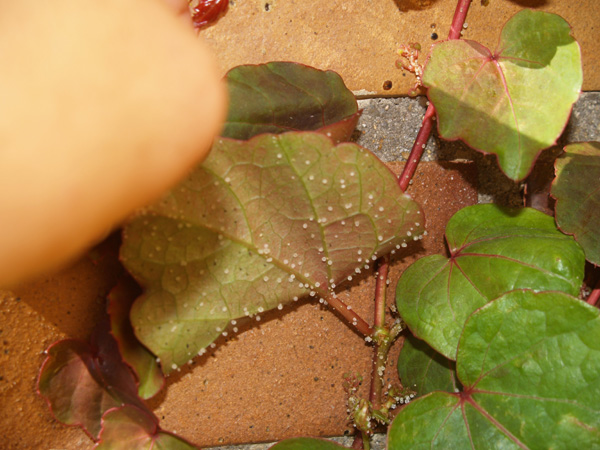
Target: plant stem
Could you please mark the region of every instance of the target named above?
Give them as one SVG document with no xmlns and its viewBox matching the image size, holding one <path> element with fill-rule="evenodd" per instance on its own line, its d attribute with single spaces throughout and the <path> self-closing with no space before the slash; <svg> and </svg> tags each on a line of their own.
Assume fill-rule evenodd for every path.
<svg viewBox="0 0 600 450">
<path fill-rule="evenodd" d="M 590 295 L 587 299 L 587 303 L 593 306 L 596 306 L 600 297 L 600 280 L 599 280 L 596 285 L 594 289 L 592 291 Z"/>
<path fill-rule="evenodd" d="M 448 37 L 449 40 L 459 39 L 467 15 L 471 0 L 459 0 L 457 5 L 453 19 Z"/>
<path fill-rule="evenodd" d="M 425 113 L 422 124 L 410 153 L 409 157 L 398 180 L 399 187 L 404 192 L 406 191 L 415 172 L 418 164 L 421 158 L 432 129 L 433 123 L 433 118 L 435 114 L 435 107 L 430 103 Z"/>
<path fill-rule="evenodd" d="M 374 317 L 375 339 L 375 344 L 369 399 L 374 409 L 379 409 L 381 406 L 381 397 L 383 381 L 381 374 L 385 370 L 386 360 L 381 360 L 381 343 L 377 336 L 378 332 L 385 326 L 385 318 L 386 298 L 387 278 L 389 267 L 389 256 L 386 255 L 378 260 L 378 269 L 376 281 L 375 296 L 375 310 Z"/>
<path fill-rule="evenodd" d="M 365 336 L 371 336 L 373 333 L 373 328 L 353 310 L 351 308 L 338 298 L 331 295 L 327 296 L 327 302 L 351 324 L 361 333 Z"/>
<path fill-rule="evenodd" d="M 379 375 L 385 368 L 390 347 L 401 331 L 401 326 L 393 326 L 386 338 L 381 341 L 376 337 L 378 330 L 384 330 L 385 321 L 386 291 L 389 266 L 389 256 L 379 259 L 379 269 L 376 282 L 375 305 L 375 346 L 369 399 L 375 409 L 381 406 L 381 398 L 383 377 Z M 415 172 L 432 130 L 435 113 L 435 107 L 430 103 L 425 113 L 422 124 L 410 153 L 409 157 L 398 180 L 399 187 L 405 193 Z M 467 14 L 471 0 L 459 0 L 455 12 L 448 37 L 448 39 L 459 39 Z M 363 448 L 369 450 L 369 436 L 357 430 L 352 448 L 357 449 Z"/>
<path fill-rule="evenodd" d="M 425 148 L 432 129 L 435 112 L 435 107 L 430 103 L 425 113 L 422 124 L 415 141 L 406 164 L 399 178 L 399 186 L 403 192 L 407 189 L 416 169 Z M 459 0 L 455 12 L 448 37 L 448 40 L 459 39 L 467 14 L 471 0 Z"/>
</svg>

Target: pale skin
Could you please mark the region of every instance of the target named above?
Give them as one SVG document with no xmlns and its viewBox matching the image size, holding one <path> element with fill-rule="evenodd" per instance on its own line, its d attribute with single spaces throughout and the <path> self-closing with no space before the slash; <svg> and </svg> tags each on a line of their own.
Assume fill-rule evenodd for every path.
<svg viewBox="0 0 600 450">
<path fill-rule="evenodd" d="M 191 27 L 185 0 L 53 0 L 49 2 L 0 1 L 0 173 L 0 287 L 8 287 L 54 270 L 72 261 L 116 227 L 138 208 L 155 200 L 205 158 L 226 114 L 226 93 L 215 59 Z"/>
</svg>

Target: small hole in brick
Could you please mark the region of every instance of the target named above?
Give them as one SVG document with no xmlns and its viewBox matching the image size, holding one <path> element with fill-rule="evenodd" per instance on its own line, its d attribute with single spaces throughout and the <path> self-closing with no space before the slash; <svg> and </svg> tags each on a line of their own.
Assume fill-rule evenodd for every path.
<svg viewBox="0 0 600 450">
<path fill-rule="evenodd" d="M 264 8 L 266 12 L 269 12 L 271 9 L 271 5 L 269 3 L 265 3 Z"/>
<path fill-rule="evenodd" d="M 385 80 L 383 84 L 383 89 L 386 90 L 390 90 L 392 87 L 392 81 L 388 80 Z"/>
<path fill-rule="evenodd" d="M 431 39 L 433 40 L 437 40 L 438 38 L 438 34 L 434 32 L 434 33 L 431 34 Z"/>
</svg>

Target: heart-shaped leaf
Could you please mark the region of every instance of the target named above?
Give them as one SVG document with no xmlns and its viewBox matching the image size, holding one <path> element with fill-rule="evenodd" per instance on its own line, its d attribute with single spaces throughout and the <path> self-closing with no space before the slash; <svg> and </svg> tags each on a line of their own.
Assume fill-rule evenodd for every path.
<svg viewBox="0 0 600 450">
<path fill-rule="evenodd" d="M 464 392 L 456 394 L 434 392 L 405 406 L 395 418 L 388 435 L 388 450 L 424 448 L 433 449 L 465 448 L 480 449 L 500 448 L 515 449 L 596 449 L 600 440 L 600 319 L 598 310 L 573 297 L 557 292 L 514 291 L 492 302 L 475 312 L 467 321 L 458 347 L 457 364 L 458 377 L 464 386 Z"/>
<path fill-rule="evenodd" d="M 228 72 L 226 78 L 230 101 L 229 111 L 222 136 L 238 139 L 248 139 L 261 133 L 280 133 L 288 131 L 318 131 L 329 136 L 335 142 L 348 141 L 355 128 L 360 114 L 355 97 L 346 87 L 338 74 L 331 71 L 323 71 L 300 64 L 288 62 L 272 62 L 267 64 L 239 66 Z"/>
<path fill-rule="evenodd" d="M 415 392 L 418 397 L 434 391 L 445 391 L 454 392 L 458 390 L 458 385 L 454 366 L 454 362 L 444 357 L 429 346 L 425 341 L 417 339 L 411 335 L 405 338 L 403 344 L 398 360 L 397 365 L 398 373 L 404 387 Z"/>
<path fill-rule="evenodd" d="M 135 335 L 129 319 L 129 313 L 133 302 L 141 293 L 136 283 L 130 277 L 123 277 L 115 288 L 109 293 L 107 311 L 110 317 L 111 327 L 111 332 L 117 342 L 121 354 L 126 363 L 131 367 L 138 379 L 138 395 L 144 399 L 150 398 L 160 391 L 164 383 L 164 377 L 154 355 L 139 343 Z"/>
<path fill-rule="evenodd" d="M 45 398 L 57 420 L 68 425 L 76 425 L 82 427 L 93 439 L 97 439 L 101 426 L 102 415 L 109 409 L 126 404 L 131 404 L 143 409 L 147 409 L 137 396 L 137 388 L 134 377 L 129 368 L 121 359 L 116 342 L 109 333 L 108 320 L 99 324 L 92 337 L 91 344 L 72 339 L 60 341 L 52 345 L 47 351 L 48 356 L 42 366 L 38 382 L 38 391 Z"/>
<path fill-rule="evenodd" d="M 197 447 L 170 433 L 160 429 L 155 418 L 143 410 L 130 405 L 125 406 L 107 411 L 102 420 L 103 429 L 100 435 L 100 440 L 93 450 L 151 450 L 155 449 L 174 450 L 197 450 Z"/>
<path fill-rule="evenodd" d="M 556 160 L 556 178 L 552 187 L 552 195 L 557 199 L 556 206 L 556 222 L 563 232 L 573 235 L 583 248 L 587 259 L 596 265 L 600 265 L 600 142 L 589 142 L 569 145 L 565 147 L 566 155 Z"/>
<path fill-rule="evenodd" d="M 278 443 L 270 448 L 273 450 L 338 450 L 347 448 L 334 442 L 315 438 L 293 438 Z"/>
<path fill-rule="evenodd" d="M 455 214 L 448 223 L 446 229 L 446 238 L 450 252 L 450 259 L 438 254 L 422 258 L 408 268 L 403 274 L 397 286 L 396 295 L 397 305 L 401 315 L 415 336 L 425 340 L 435 349 L 450 359 L 455 359 L 458 340 L 466 319 L 474 310 L 506 292 L 515 289 L 556 290 L 578 296 L 583 277 L 585 258 L 582 250 L 572 237 L 564 235 L 556 227 L 552 218 L 536 210 L 529 208 L 510 210 L 487 204 L 467 207 Z"/>
<path fill-rule="evenodd" d="M 569 25 L 559 16 L 541 11 L 523 10 L 511 18 L 503 28 L 497 48 L 493 53 L 477 42 L 466 40 L 453 40 L 440 43 L 434 47 L 423 77 L 424 85 L 429 88 L 428 95 L 437 109 L 439 134 L 446 139 L 461 139 L 477 150 L 497 154 L 501 169 L 513 180 L 523 179 L 529 172 L 540 151 L 554 144 L 566 125 L 573 104 L 578 98 L 582 83 L 582 72 L 580 50 L 577 42 L 573 39 Z"/>
<path fill-rule="evenodd" d="M 335 286 L 353 275 L 365 264 L 409 240 L 418 239 L 423 229 L 423 216 L 417 204 L 401 192 L 394 174 L 371 153 L 354 144 L 334 145 L 322 134 L 292 132 L 279 135 L 260 135 L 248 141 L 218 140 L 206 161 L 160 203 L 125 227 L 121 254 L 124 264 L 147 290 L 132 307 L 131 319 L 138 338 L 162 360 L 164 370 L 169 371 L 188 361 L 220 335 L 231 321 L 284 305 L 301 296 L 309 294 L 326 300 Z"/>
</svg>

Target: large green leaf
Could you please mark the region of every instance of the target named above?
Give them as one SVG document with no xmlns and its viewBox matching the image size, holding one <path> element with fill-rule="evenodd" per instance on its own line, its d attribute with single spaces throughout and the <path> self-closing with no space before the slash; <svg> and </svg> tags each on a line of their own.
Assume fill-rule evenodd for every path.
<svg viewBox="0 0 600 450">
<path fill-rule="evenodd" d="M 354 144 L 334 145 L 322 134 L 292 132 L 279 135 L 260 135 L 248 141 L 218 140 L 206 161 L 157 205 L 125 227 L 121 257 L 127 268 L 145 288 L 145 292 L 133 305 L 131 317 L 137 337 L 161 359 L 164 370 L 169 371 L 186 362 L 215 340 L 232 320 L 285 305 L 298 297 L 309 294 L 326 300 L 335 286 L 353 275 L 372 259 L 422 235 L 423 217 L 417 204 L 401 192 L 393 173 L 369 152 Z"/>
<path fill-rule="evenodd" d="M 463 209 L 453 216 L 446 227 L 446 238 L 450 252 L 450 259 L 438 254 L 422 258 L 408 268 L 403 274 L 397 286 L 396 295 L 397 305 L 401 315 L 415 336 L 425 340 L 435 349 L 450 359 L 455 359 L 458 340 L 466 318 L 476 309 L 504 293 L 514 289 L 556 290 L 578 296 L 583 277 L 585 258 L 582 250 L 572 237 L 565 235 L 556 229 L 553 219 L 536 210 L 528 208 L 511 210 L 489 204 L 471 206 Z"/>
<path fill-rule="evenodd" d="M 583 248 L 587 259 L 596 265 L 600 265 L 600 142 L 589 142 L 569 145 L 565 148 L 566 154 L 556 161 L 556 178 L 552 188 L 552 195 L 557 199 L 556 208 L 556 222 L 562 231 L 573 235 Z"/>
<path fill-rule="evenodd" d="M 239 139 L 248 139 L 261 133 L 279 133 L 296 130 L 305 131 L 318 130 L 332 138 L 336 142 L 348 141 L 356 126 L 359 116 L 356 100 L 352 92 L 347 89 L 339 75 L 331 71 L 323 71 L 300 64 L 288 62 L 272 62 L 267 64 L 239 66 L 228 72 L 226 78 L 230 100 L 229 110 L 222 136 Z"/>
<path fill-rule="evenodd" d="M 422 80 L 429 89 L 428 94 L 438 113 L 438 127 L 441 137 L 448 139 L 461 139 L 475 149 L 496 154 L 501 168 L 511 179 L 522 180 L 529 172 L 540 151 L 554 144 L 566 125 L 573 104 L 578 97 L 582 83 L 582 72 L 580 50 L 577 42 L 573 39 L 569 25 L 559 16 L 541 11 L 523 10 L 510 19 L 503 28 L 497 49 L 493 52 L 476 42 L 467 40 L 454 40 L 440 43 L 434 47 Z"/>
<path fill-rule="evenodd" d="M 338 450 L 347 448 L 333 442 L 322 439 L 310 438 L 292 438 L 278 443 L 271 448 L 271 450 Z"/>
<path fill-rule="evenodd" d="M 557 292 L 514 291 L 490 303 L 474 313 L 467 321 L 458 347 L 457 364 L 458 377 L 464 386 L 464 392 L 457 394 L 434 392 L 405 406 L 395 418 L 388 435 L 388 450 L 426 449 L 595 449 L 600 448 L 600 319 L 598 310 L 573 297 Z"/>
<path fill-rule="evenodd" d="M 197 450 L 197 447 L 170 433 L 159 429 L 156 419 L 143 410 L 130 405 L 125 406 L 107 411 L 102 420 L 103 429 L 100 435 L 100 440 L 93 450 Z"/>
<path fill-rule="evenodd" d="M 454 366 L 454 362 L 441 355 L 433 349 L 424 341 L 417 339 L 411 335 L 405 338 L 403 344 L 398 360 L 397 365 L 398 373 L 404 387 L 416 392 L 417 396 L 422 396 L 428 393 L 439 390 L 454 392 L 458 390 L 458 386 Z"/>
</svg>

